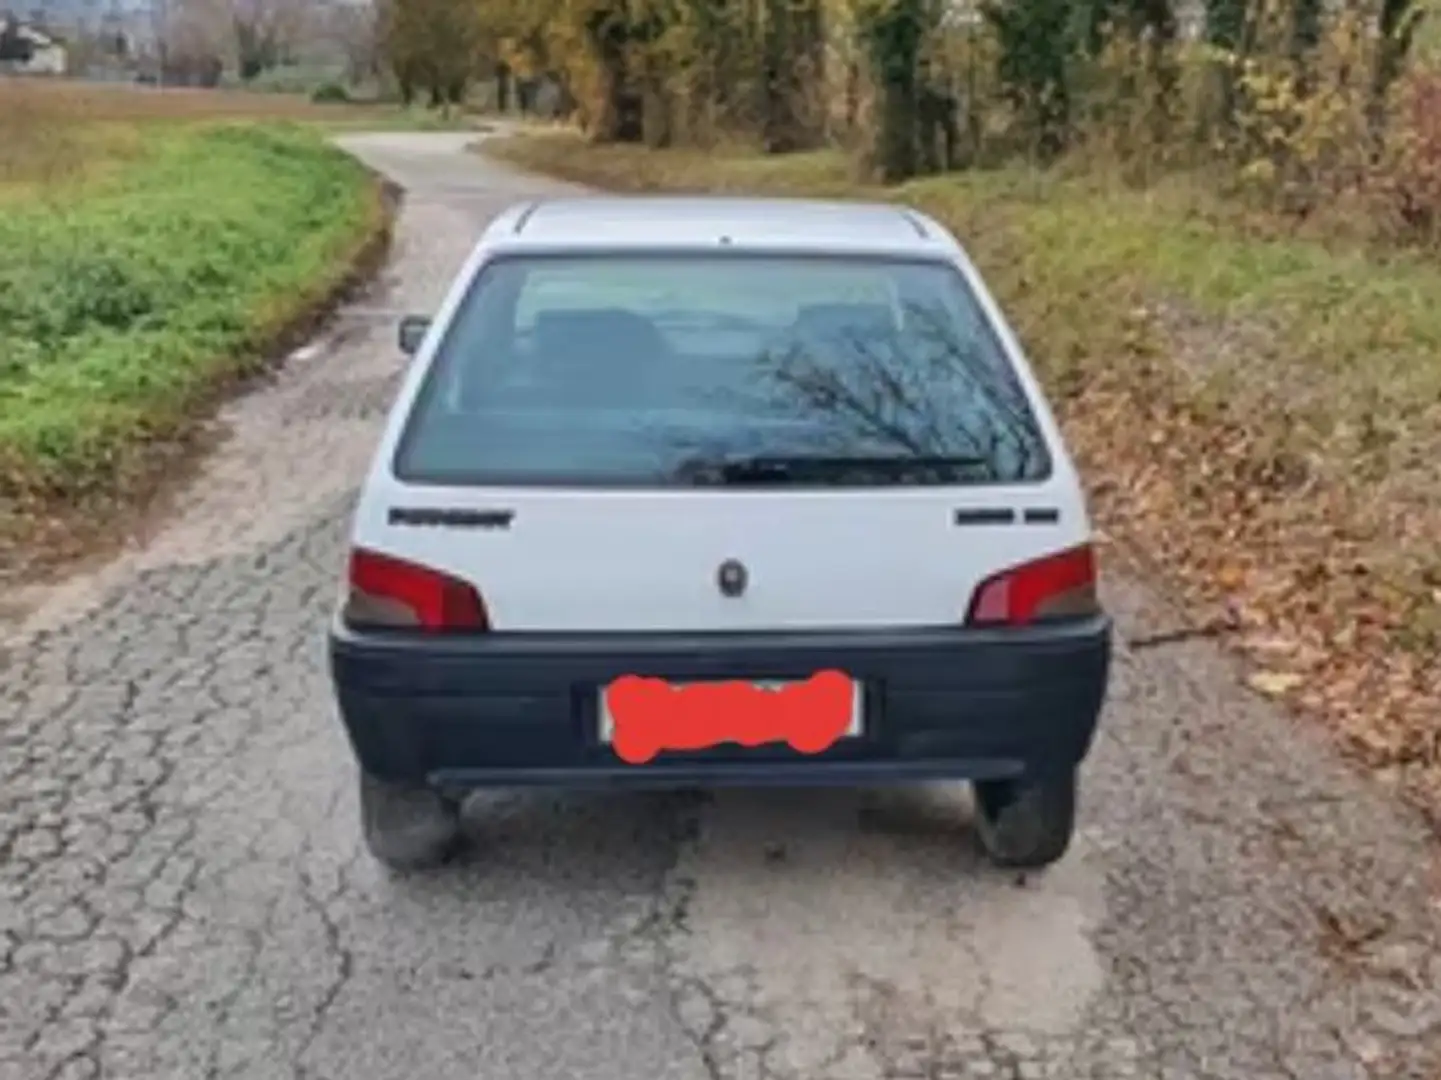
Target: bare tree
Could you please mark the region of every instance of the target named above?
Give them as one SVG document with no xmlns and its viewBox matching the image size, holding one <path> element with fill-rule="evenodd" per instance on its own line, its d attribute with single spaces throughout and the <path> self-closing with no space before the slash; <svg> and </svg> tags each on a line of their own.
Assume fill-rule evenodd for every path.
<svg viewBox="0 0 1441 1080">
<path fill-rule="evenodd" d="M 331 5 L 324 20 L 324 31 L 328 39 L 336 44 L 346 57 L 346 78 L 350 84 L 357 85 L 379 77 L 383 67 L 379 36 L 379 12 L 373 2 L 351 2 Z"/>
<path fill-rule="evenodd" d="M 157 77 L 161 84 L 171 83 L 185 85 L 213 85 L 218 82 L 222 68 L 225 37 L 216 20 L 211 0 L 155 0 L 150 9 L 152 41 Z"/>
<path fill-rule="evenodd" d="M 307 7 L 302 0 L 230 0 L 228 4 L 238 71 L 242 80 L 249 81 L 266 71 L 289 61 L 307 20 Z"/>
</svg>

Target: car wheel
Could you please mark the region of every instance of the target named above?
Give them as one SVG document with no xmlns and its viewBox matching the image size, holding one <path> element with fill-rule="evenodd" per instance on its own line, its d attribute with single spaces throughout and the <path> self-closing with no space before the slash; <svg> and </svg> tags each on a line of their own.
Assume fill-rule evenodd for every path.
<svg viewBox="0 0 1441 1080">
<path fill-rule="evenodd" d="M 1069 847 L 1074 831 L 1077 784 L 1077 772 L 1070 770 L 1060 774 L 1011 780 L 978 782 L 974 784 L 977 829 L 982 846 L 992 862 L 1001 867 L 1031 869 L 1048 866 L 1061 858 Z"/>
<path fill-rule="evenodd" d="M 460 803 L 458 799 L 423 785 L 396 784 L 381 780 L 362 770 L 360 776 L 360 805 L 363 835 L 367 848 L 374 857 L 389 869 L 403 871 L 431 868 L 444 862 L 454 851 L 460 839 Z"/>
</svg>

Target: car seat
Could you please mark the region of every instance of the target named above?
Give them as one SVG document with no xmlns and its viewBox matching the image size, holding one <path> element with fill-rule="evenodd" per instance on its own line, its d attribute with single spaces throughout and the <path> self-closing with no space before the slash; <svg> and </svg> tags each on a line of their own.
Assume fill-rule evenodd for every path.
<svg viewBox="0 0 1441 1080">
<path fill-rule="evenodd" d="M 584 400 L 624 398 L 645 385 L 653 369 L 670 359 L 667 343 L 653 323 L 643 316 L 621 309 L 573 309 L 541 312 L 536 319 L 532 354 L 538 379 L 563 389 L 565 397 L 579 397 Z"/>
</svg>

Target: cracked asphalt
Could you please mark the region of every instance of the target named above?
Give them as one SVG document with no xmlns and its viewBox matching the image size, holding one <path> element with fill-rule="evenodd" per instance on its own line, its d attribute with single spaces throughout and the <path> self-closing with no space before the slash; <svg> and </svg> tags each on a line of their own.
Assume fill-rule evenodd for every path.
<svg viewBox="0 0 1441 1080">
<path fill-rule="evenodd" d="M 395 314 L 434 307 L 485 219 L 511 200 L 559 188 L 465 154 L 463 136 L 392 134 L 348 137 L 347 147 L 409 189 L 386 278 L 273 382 L 224 410 L 229 434 L 171 520 L 118 561 L 25 597 L 34 614 L 8 628 L 0 656 L 0 1078 L 412 1080 L 567 1077 L 577 1080 L 861 1080 L 885 1077 L 1308 1080 L 1441 1078 L 1441 879 L 1428 836 L 1388 795 L 1351 774 L 1315 735 L 1239 689 L 1235 670 L 1205 641 L 1128 646 L 1179 622 L 1144 586 L 1112 574 L 1108 594 L 1122 637 L 1103 735 L 1086 770 L 1081 832 L 1069 858 L 1029 880 L 988 869 L 973 852 L 966 799 L 945 787 L 894 792 L 728 791 L 712 795 L 497 793 L 467 805 L 468 854 L 428 876 L 387 878 L 360 849 L 352 761 L 327 690 L 322 634 L 342 564 L 345 516 L 403 362 L 392 345 Z"/>
</svg>

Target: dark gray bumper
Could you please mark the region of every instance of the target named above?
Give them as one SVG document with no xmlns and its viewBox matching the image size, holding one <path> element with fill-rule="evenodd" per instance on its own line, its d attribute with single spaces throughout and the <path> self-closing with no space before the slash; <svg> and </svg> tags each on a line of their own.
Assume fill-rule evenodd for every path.
<svg viewBox="0 0 1441 1080">
<path fill-rule="evenodd" d="M 439 638 L 397 633 L 355 632 L 337 623 L 331 629 L 330 660 L 341 716 L 361 766 L 380 778 L 427 781 L 451 786 L 512 785 L 864 784 L 914 780 L 995 778 L 1075 767 L 1089 751 L 1104 699 L 1111 660 L 1110 621 L 1103 617 L 1015 630 L 932 629 L 887 631 L 694 634 L 493 634 Z M 597 690 L 622 674 L 664 677 L 673 681 L 721 679 L 802 679 L 825 668 L 839 668 L 865 684 L 867 732 L 814 756 L 776 745 L 749 749 L 728 745 L 701 752 L 665 753 L 644 767 L 625 764 L 597 737 Z"/>
</svg>

